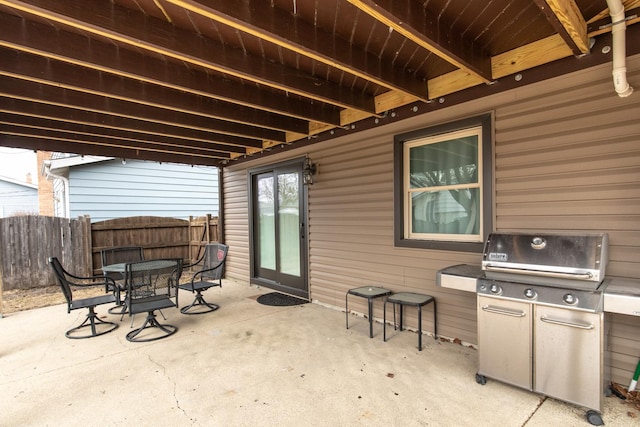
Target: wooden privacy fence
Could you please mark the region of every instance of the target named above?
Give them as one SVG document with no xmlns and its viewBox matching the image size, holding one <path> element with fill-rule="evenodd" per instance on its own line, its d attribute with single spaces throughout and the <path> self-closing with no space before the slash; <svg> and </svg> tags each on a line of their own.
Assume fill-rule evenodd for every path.
<svg viewBox="0 0 640 427">
<path fill-rule="evenodd" d="M 203 217 L 192 217 L 188 220 L 161 217 L 145 216 L 114 219 L 91 224 L 89 216 L 83 216 L 73 219 L 39 216 L 19 216 L 0 219 L 0 305 L 2 290 L 37 288 L 54 284 L 56 279 L 47 263 L 49 257 L 56 256 L 69 271 L 78 275 L 100 274 L 101 260 L 100 251 L 105 248 L 121 246 L 142 246 L 145 258 L 181 258 L 188 262 L 195 261 L 206 243 L 218 241 L 218 218 L 208 215 Z"/>
<path fill-rule="evenodd" d="M 26 289 L 44 286 L 55 282 L 52 271 L 48 264 L 48 258 L 54 256 L 59 258 L 71 273 L 82 275 L 91 271 L 88 267 L 90 258 L 90 247 L 87 243 L 86 235 L 90 235 L 90 222 L 87 216 L 72 220 L 61 218 L 41 216 L 17 216 L 0 219 L 0 263 L 1 269 L 0 282 L 3 290 L 18 289 Z"/>
<path fill-rule="evenodd" d="M 91 227 L 91 248 L 92 262 L 94 274 L 99 274 L 101 265 L 101 250 L 108 248 L 122 246 L 142 246 L 145 259 L 162 258 L 181 258 L 188 262 L 195 261 L 200 251 L 200 247 L 210 242 L 218 242 L 217 217 L 208 216 L 202 217 L 192 217 L 188 220 L 172 218 L 145 216 L 122 218 L 93 223 Z"/>
</svg>

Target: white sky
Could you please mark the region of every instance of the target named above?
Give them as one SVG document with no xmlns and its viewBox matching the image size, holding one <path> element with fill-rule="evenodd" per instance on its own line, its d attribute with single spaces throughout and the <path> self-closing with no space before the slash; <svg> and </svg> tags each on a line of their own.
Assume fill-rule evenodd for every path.
<svg viewBox="0 0 640 427">
<path fill-rule="evenodd" d="M 27 173 L 31 172 L 32 178 L 32 183 L 37 185 L 39 172 L 37 170 L 37 162 L 36 153 L 31 150 L 17 149 L 5 147 L 0 147 L 0 176 L 11 178 L 22 182 L 26 182 Z"/>
</svg>

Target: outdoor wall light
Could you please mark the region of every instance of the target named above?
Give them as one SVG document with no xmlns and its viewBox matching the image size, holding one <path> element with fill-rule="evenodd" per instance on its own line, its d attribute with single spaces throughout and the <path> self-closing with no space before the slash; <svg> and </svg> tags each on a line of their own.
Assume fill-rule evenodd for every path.
<svg viewBox="0 0 640 427">
<path fill-rule="evenodd" d="M 316 165 L 307 157 L 305 159 L 303 171 L 303 184 L 306 185 L 312 185 L 313 183 L 313 175 L 315 175 L 316 171 Z"/>
</svg>

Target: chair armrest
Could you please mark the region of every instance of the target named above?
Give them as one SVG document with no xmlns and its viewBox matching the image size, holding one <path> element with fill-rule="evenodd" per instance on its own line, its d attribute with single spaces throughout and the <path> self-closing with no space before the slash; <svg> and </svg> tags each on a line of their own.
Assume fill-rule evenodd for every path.
<svg viewBox="0 0 640 427">
<path fill-rule="evenodd" d="M 196 277 L 199 275 L 203 275 L 203 274 L 208 272 L 213 271 L 221 267 L 225 262 L 226 261 L 222 261 L 213 267 L 208 269 L 199 270 L 199 271 L 195 273 L 191 281 L 195 281 Z"/>
<path fill-rule="evenodd" d="M 83 277 L 69 274 L 75 281 L 69 283 L 74 286 L 79 287 L 88 287 L 99 286 L 104 285 L 108 292 L 110 287 L 116 288 L 116 284 L 114 279 L 110 277 L 98 275 L 96 276 L 89 276 Z"/>
</svg>

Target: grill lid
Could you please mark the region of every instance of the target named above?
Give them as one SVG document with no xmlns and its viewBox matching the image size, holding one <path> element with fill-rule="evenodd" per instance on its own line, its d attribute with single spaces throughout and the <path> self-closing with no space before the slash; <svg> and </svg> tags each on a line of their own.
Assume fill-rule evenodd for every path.
<svg viewBox="0 0 640 427">
<path fill-rule="evenodd" d="M 485 244 L 482 263 L 482 267 L 487 277 L 525 281 L 539 280 L 545 278 L 562 281 L 594 282 L 599 283 L 604 279 L 606 266 L 608 259 L 608 237 L 607 233 L 593 234 L 563 234 L 541 233 L 534 234 L 497 232 L 490 234 Z"/>
</svg>

